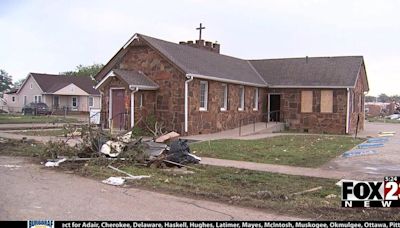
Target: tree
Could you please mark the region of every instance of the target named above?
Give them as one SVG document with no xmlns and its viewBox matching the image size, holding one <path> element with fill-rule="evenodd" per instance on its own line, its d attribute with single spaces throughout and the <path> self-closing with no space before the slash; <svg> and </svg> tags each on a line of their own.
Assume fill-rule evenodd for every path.
<svg viewBox="0 0 400 228">
<path fill-rule="evenodd" d="M 383 93 L 378 96 L 378 101 L 381 102 L 390 102 L 390 97 L 387 95 Z"/>
<path fill-rule="evenodd" d="M 376 102 L 376 99 L 378 99 L 374 96 L 365 96 L 365 102 Z"/>
<path fill-rule="evenodd" d="M 10 89 L 12 86 L 13 85 L 12 80 L 12 76 L 8 74 L 5 70 L 1 69 L 0 70 L 0 92 L 4 92 L 6 90 Z"/>
<path fill-rule="evenodd" d="M 60 74 L 72 76 L 93 76 L 93 77 L 102 69 L 104 65 L 102 64 L 98 64 L 94 63 L 93 65 L 83 66 L 85 65 L 78 65 L 75 70 L 71 71 L 64 72 L 60 73 Z"/>
<path fill-rule="evenodd" d="M 20 86 L 24 83 L 25 79 L 23 78 L 24 79 L 20 79 L 15 82 L 14 83 L 14 88 L 17 88 L 22 87 Z"/>
</svg>

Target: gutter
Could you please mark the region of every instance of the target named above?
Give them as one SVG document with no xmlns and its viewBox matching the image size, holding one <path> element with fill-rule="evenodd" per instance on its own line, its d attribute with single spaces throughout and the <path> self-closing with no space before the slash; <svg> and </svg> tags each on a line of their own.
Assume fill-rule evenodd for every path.
<svg viewBox="0 0 400 228">
<path fill-rule="evenodd" d="M 234 80 L 221 78 L 210 76 L 202 75 L 198 74 L 194 74 L 188 73 L 190 74 L 186 74 L 186 77 L 196 78 L 209 80 L 223 82 L 235 84 L 251 86 L 258 87 L 268 87 L 268 85 L 264 84 L 253 83 L 245 82 L 237 80 Z"/>
<path fill-rule="evenodd" d="M 350 133 L 349 132 L 349 124 L 350 108 L 349 106 L 350 102 L 350 90 L 351 89 L 347 88 L 347 99 L 346 114 L 346 134 Z"/>
<path fill-rule="evenodd" d="M 189 111 L 188 102 L 188 83 L 192 81 L 194 79 L 192 75 L 187 74 L 186 76 L 188 80 L 185 81 L 184 100 L 184 109 L 185 114 L 184 123 L 184 130 L 187 134 L 188 130 L 188 114 L 189 116 L 188 109 Z"/>
<path fill-rule="evenodd" d="M 131 96 L 131 128 L 135 127 L 134 126 L 134 94 L 139 91 L 139 88 L 137 87 L 133 88 L 130 87 L 131 90 L 132 88 Z"/>
</svg>

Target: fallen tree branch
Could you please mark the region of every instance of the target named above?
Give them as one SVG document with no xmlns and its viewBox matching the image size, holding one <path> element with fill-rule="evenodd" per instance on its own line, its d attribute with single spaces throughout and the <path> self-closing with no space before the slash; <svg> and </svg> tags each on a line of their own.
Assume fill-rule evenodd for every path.
<svg viewBox="0 0 400 228">
<path fill-rule="evenodd" d="M 290 194 L 292 196 L 296 195 L 300 195 L 306 193 L 317 191 L 322 189 L 322 186 L 320 186 L 310 189 L 294 193 Z"/>
<path fill-rule="evenodd" d="M 182 164 L 167 160 L 164 159 L 163 161 L 171 164 L 179 166 L 184 167 L 195 170 L 200 171 L 204 171 L 200 169 L 199 169 L 189 166 L 184 165 Z"/>
</svg>

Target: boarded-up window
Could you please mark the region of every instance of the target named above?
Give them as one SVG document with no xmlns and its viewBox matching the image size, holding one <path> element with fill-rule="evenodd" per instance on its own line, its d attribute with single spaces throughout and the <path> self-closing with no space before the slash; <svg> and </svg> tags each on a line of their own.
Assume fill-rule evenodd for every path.
<svg viewBox="0 0 400 228">
<path fill-rule="evenodd" d="M 313 92 L 311 91 L 301 91 L 301 112 L 312 112 L 312 106 L 313 96 Z"/>
<path fill-rule="evenodd" d="M 322 90 L 321 93 L 321 102 L 320 109 L 321 113 L 332 113 L 333 111 L 333 91 L 331 90 Z"/>
</svg>

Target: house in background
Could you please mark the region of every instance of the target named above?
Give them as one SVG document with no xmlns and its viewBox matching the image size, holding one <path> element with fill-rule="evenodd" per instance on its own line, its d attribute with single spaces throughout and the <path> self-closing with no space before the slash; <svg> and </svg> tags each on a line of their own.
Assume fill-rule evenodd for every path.
<svg viewBox="0 0 400 228">
<path fill-rule="evenodd" d="M 64 111 L 66 108 L 68 111 L 85 112 L 89 112 L 91 108 L 100 108 L 100 93 L 94 89 L 95 82 L 90 77 L 76 76 L 57 75 L 37 73 L 30 73 L 24 82 L 18 90 L 11 94 L 7 94 L 6 101 L 10 112 L 21 112 L 23 106 L 33 102 L 42 102 L 47 104 L 52 111 Z"/>
<path fill-rule="evenodd" d="M 111 59 L 94 78 L 99 82 L 95 87 L 101 91 L 103 97 L 101 106 L 102 110 L 101 121 L 106 127 L 115 128 L 122 126 L 127 129 L 134 126 L 149 115 L 153 115 L 170 130 L 174 130 L 184 135 L 211 133 L 238 127 L 242 120 L 268 121 L 273 120 L 285 122 L 289 128 L 300 132 L 346 134 L 354 133 L 357 126 L 360 131 L 364 126 L 364 95 L 369 89 L 363 56 L 356 56 L 247 60 L 220 54 L 220 44 L 202 40 L 174 43 L 136 33 Z"/>
</svg>

